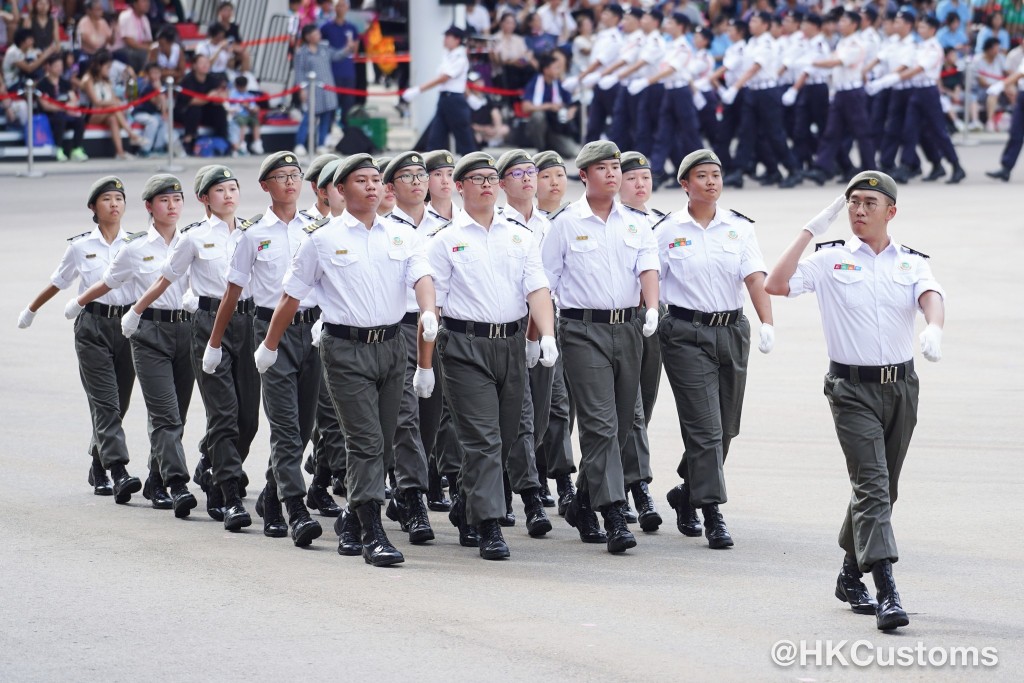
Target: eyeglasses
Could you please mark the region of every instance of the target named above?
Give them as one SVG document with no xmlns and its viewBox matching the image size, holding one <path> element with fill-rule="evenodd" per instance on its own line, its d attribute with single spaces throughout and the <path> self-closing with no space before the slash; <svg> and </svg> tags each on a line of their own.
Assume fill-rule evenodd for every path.
<svg viewBox="0 0 1024 683">
<path fill-rule="evenodd" d="M 498 184 L 499 180 L 499 176 L 495 174 L 493 175 L 489 175 L 483 176 L 479 175 L 473 176 L 467 176 L 463 178 L 463 182 L 469 182 L 480 187 L 485 184 L 492 185 Z"/>
<path fill-rule="evenodd" d="M 847 204 L 850 211 L 856 211 L 863 207 L 865 211 L 869 213 L 873 212 L 881 205 L 878 201 L 872 200 L 862 201 L 850 199 Z M 885 206 L 889 205 L 887 202 Z"/>
<path fill-rule="evenodd" d="M 414 180 L 425 182 L 429 179 L 429 175 L 425 172 L 421 172 L 417 173 L 407 173 L 393 177 L 395 179 L 407 184 L 412 184 Z"/>
<path fill-rule="evenodd" d="M 276 175 L 267 177 L 266 180 L 276 182 L 282 184 L 289 182 L 296 183 L 300 181 L 304 178 L 304 174 L 301 172 L 296 172 L 296 173 Z"/>
<path fill-rule="evenodd" d="M 537 175 L 538 171 L 536 167 L 532 167 L 527 169 L 516 169 L 511 171 L 506 174 L 506 177 L 511 177 L 516 180 L 521 180 L 525 177 L 533 177 Z"/>
</svg>

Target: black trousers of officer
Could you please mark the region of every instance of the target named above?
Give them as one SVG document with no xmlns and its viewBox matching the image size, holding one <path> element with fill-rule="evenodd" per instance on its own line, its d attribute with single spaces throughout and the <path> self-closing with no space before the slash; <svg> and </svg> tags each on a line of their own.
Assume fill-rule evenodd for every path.
<svg viewBox="0 0 1024 683">
<path fill-rule="evenodd" d="M 306 487 L 302 472 L 302 454 L 312 432 L 321 380 L 321 359 L 311 344 L 311 321 L 289 324 L 279 342 L 277 361 L 261 376 L 264 411 L 270 426 L 271 456 L 266 474 L 268 486 L 277 488 L 280 500 L 306 495 Z M 254 322 L 254 340 L 257 345 L 265 339 L 270 322 L 256 318 Z"/>
<path fill-rule="evenodd" d="M 814 154 L 817 149 L 821 133 L 826 129 L 829 107 L 829 86 L 825 83 L 808 83 L 801 88 L 793 108 L 793 143 L 794 153 L 799 163 L 805 166 L 809 166 L 813 160 Z M 812 125 L 817 128 L 817 133 L 812 131 Z"/>
<path fill-rule="evenodd" d="M 141 320 L 138 328 L 131 338 L 132 353 L 139 383 L 147 407 L 148 417 L 147 424 L 151 447 L 150 470 L 154 472 L 158 468 L 163 481 L 168 484 L 174 481 L 185 483 L 190 480 L 182 441 L 184 425 L 191 399 L 195 379 L 192 361 L 192 335 L 190 321 L 164 322 Z"/>
<path fill-rule="evenodd" d="M 502 467 L 518 434 L 527 377 L 525 358 L 525 330 L 505 338 L 488 338 L 488 326 L 478 329 L 474 325 L 473 332 L 453 332 L 442 326 L 437 341 L 437 348 L 442 360 L 442 378 L 464 456 L 462 461 L 459 488 L 465 500 L 467 521 L 472 525 L 504 516 L 506 511 Z"/>
<path fill-rule="evenodd" d="M 346 471 L 347 458 L 344 432 L 336 412 L 326 381 L 321 380 L 317 401 L 316 415 L 312 434 L 314 473 L 324 480 L 332 475 L 341 477 Z"/>
<path fill-rule="evenodd" d="M 723 149 L 718 132 L 719 125 L 718 114 L 718 109 L 720 102 L 719 96 L 715 90 L 701 91 L 706 101 L 705 107 L 697 111 L 700 130 L 700 134 L 720 159 L 731 159 L 731 151 L 727 148 Z"/>
<path fill-rule="evenodd" d="M 537 470 L 541 480 L 572 474 L 576 472 L 573 456 L 569 415 L 569 401 L 561 356 L 553 367 L 548 367 L 538 364 L 528 372 L 534 419 L 534 439 Z"/>
<path fill-rule="evenodd" d="M 454 136 L 456 151 L 461 156 L 477 150 L 476 144 L 471 124 L 471 111 L 463 93 L 441 92 L 439 96 L 436 113 L 430 125 L 428 137 L 428 145 L 430 149 L 445 149 L 450 147 L 449 136 Z"/>
<path fill-rule="evenodd" d="M 1001 156 L 1001 165 L 1004 169 L 1011 170 L 1015 165 L 1024 144 L 1024 89 L 1020 89 L 1018 93 L 1012 113 L 1011 125 L 1009 133 L 1009 138 Z"/>
<path fill-rule="evenodd" d="M 839 545 L 851 556 L 855 556 L 860 570 L 867 573 L 873 564 L 881 560 L 898 561 L 898 552 L 891 522 L 892 507 L 897 499 L 899 477 L 917 420 L 919 385 L 918 376 L 912 370 L 906 378 L 885 384 L 857 382 L 826 375 L 824 391 L 830 405 L 838 437 L 845 456 L 852 488 L 851 498 L 839 536 Z"/>
<path fill-rule="evenodd" d="M 869 97 L 869 107 L 871 124 L 871 128 L 874 134 L 875 147 L 879 155 L 879 164 L 881 167 L 881 161 L 884 151 L 885 128 L 887 116 L 887 111 L 893 91 L 892 87 L 880 91 L 874 95 Z"/>
<path fill-rule="evenodd" d="M 836 92 L 829 111 L 827 123 L 819 144 L 814 163 L 819 168 L 827 173 L 834 173 L 836 157 L 840 155 L 844 142 L 849 136 L 857 140 L 862 168 L 872 168 L 875 160 L 875 152 L 868 114 L 868 106 L 867 95 L 863 88 L 859 87 L 854 89 Z"/>
<path fill-rule="evenodd" d="M 878 155 L 878 166 L 883 169 L 891 169 L 895 167 L 899 149 L 903 139 L 903 130 L 906 114 L 911 92 L 909 88 L 884 90 L 883 92 L 889 93 L 885 117 L 884 129 Z"/>
<path fill-rule="evenodd" d="M 260 381 L 253 354 L 252 315 L 235 311 L 221 339 L 222 359 L 214 373 L 208 374 L 202 371 L 202 361 L 217 313 L 217 304 L 215 299 L 210 311 L 199 309 L 192 316 L 192 360 L 198 387 L 204 403 L 207 421 L 204 448 L 212 466 L 214 482 L 218 485 L 231 479 L 241 479 L 242 465 L 258 429 L 259 421 Z"/>
<path fill-rule="evenodd" d="M 766 155 L 763 160 L 769 173 L 777 172 L 778 165 L 782 164 L 790 173 L 800 170 L 795 158 L 787 143 L 784 130 L 781 96 L 775 86 L 761 89 L 747 88 L 748 92 L 743 100 L 744 113 L 742 117 L 742 127 L 735 160 L 735 168 L 748 169 L 752 164 L 752 155 L 756 148 Z M 766 143 L 759 148 L 759 141 Z"/>
<path fill-rule="evenodd" d="M 654 148 L 654 134 L 657 128 L 661 105 L 665 91 L 664 85 L 657 83 L 642 90 L 637 97 L 637 107 L 636 122 L 633 132 L 633 149 L 648 158 L 652 155 Z"/>
<path fill-rule="evenodd" d="M 92 433 L 89 449 L 91 456 L 107 469 L 116 464 L 126 465 L 130 460 L 122 420 L 129 407 L 132 390 L 136 375 L 129 342 L 121 332 L 120 317 L 103 317 L 84 310 L 74 321 L 74 343 L 79 365 L 80 378 L 87 397 L 92 425 Z"/>
<path fill-rule="evenodd" d="M 346 437 L 347 461 L 346 485 L 349 505 L 357 506 L 370 502 L 383 504 L 385 497 L 386 465 L 387 453 L 393 450 L 396 430 L 405 381 L 407 363 L 405 342 L 400 335 L 379 343 L 369 343 L 334 336 L 325 331 L 320 347 L 325 379 Z"/>
<path fill-rule="evenodd" d="M 739 433 L 749 354 L 750 325 L 745 315 L 730 325 L 712 327 L 677 318 L 670 315 L 663 319 L 659 329 L 665 372 L 674 395 L 685 451 L 676 473 L 689 485 L 691 503 L 695 506 L 728 502 L 723 467 L 732 439 Z"/>
<path fill-rule="evenodd" d="M 904 166 L 910 167 L 915 162 L 921 165 L 915 150 L 920 140 L 929 140 L 934 151 L 930 154 L 928 147 L 922 146 L 930 162 L 934 164 L 941 158 L 945 158 L 950 164 L 958 165 L 959 161 L 946 124 L 946 117 L 942 110 L 939 91 L 937 87 L 933 85 L 911 89 L 904 129 L 904 142 L 901 158 Z"/>
<path fill-rule="evenodd" d="M 596 86 L 593 90 L 593 99 L 590 105 L 588 113 L 587 129 L 585 138 L 586 142 L 598 140 L 605 131 L 607 124 L 607 118 L 612 115 L 618 91 L 621 86 L 616 85 L 606 90 Z"/>
<path fill-rule="evenodd" d="M 417 348 L 418 324 L 402 322 L 399 332 L 406 358 L 406 366 L 401 403 L 398 415 L 398 425 L 394 440 L 394 466 L 398 491 L 414 490 L 426 492 L 428 485 L 428 465 L 420 430 L 420 419 L 419 400 L 412 386 L 413 377 L 417 368 Z"/>
<path fill-rule="evenodd" d="M 700 148 L 702 144 L 699 135 L 699 125 L 690 87 L 688 86 L 666 89 L 661 104 L 652 152 L 650 159 L 652 171 L 655 175 L 663 175 L 666 159 L 670 157 L 675 164 L 687 154 Z"/>
<path fill-rule="evenodd" d="M 747 169 L 735 167 L 732 152 L 732 142 L 740 129 L 744 110 L 743 103 L 748 95 L 748 91 L 744 88 L 739 91 L 733 103 L 723 107 L 722 118 L 717 127 L 716 141 L 713 146 L 723 163 L 724 168 L 746 172 Z"/>
<path fill-rule="evenodd" d="M 635 149 L 635 133 L 640 124 L 638 117 L 639 95 L 633 95 L 629 93 L 627 88 L 620 86 L 613 105 L 611 125 L 608 130 L 608 138 L 617 145 L 620 149 L 627 150 Z"/>
</svg>

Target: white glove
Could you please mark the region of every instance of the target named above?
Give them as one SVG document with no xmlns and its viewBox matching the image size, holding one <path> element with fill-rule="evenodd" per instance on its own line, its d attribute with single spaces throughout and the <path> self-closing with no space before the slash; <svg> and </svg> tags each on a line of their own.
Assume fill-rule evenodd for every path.
<svg viewBox="0 0 1024 683">
<path fill-rule="evenodd" d="M 571 93 L 576 90 L 580 82 L 578 76 L 572 76 L 567 78 L 562 81 L 562 85 L 565 89 Z"/>
<path fill-rule="evenodd" d="M 791 106 L 795 104 L 799 91 L 793 87 L 789 87 L 782 96 L 781 101 L 784 106 Z"/>
<path fill-rule="evenodd" d="M 694 84 L 695 89 L 699 91 L 706 91 L 711 89 L 711 84 L 709 79 L 705 78 L 702 78 L 695 81 Z"/>
<path fill-rule="evenodd" d="M 802 228 L 815 236 L 819 236 L 824 235 L 843 209 L 848 204 L 845 195 L 839 195 L 832 203 L 818 214 Z"/>
<path fill-rule="evenodd" d="M 406 102 L 410 102 L 412 101 L 421 94 L 421 88 L 417 86 L 412 87 L 408 88 L 401 94 L 401 99 Z"/>
<path fill-rule="evenodd" d="M 129 338 L 137 331 L 141 319 L 141 315 L 135 312 L 134 308 L 130 308 L 123 316 L 121 320 L 121 330 L 124 337 Z"/>
<path fill-rule="evenodd" d="M 435 378 L 433 369 L 426 369 L 417 367 L 414 374 L 413 381 L 413 385 L 414 391 L 419 398 L 429 398 L 434 390 L 435 384 Z"/>
<path fill-rule="evenodd" d="M 697 111 L 703 110 L 707 105 L 707 99 L 701 91 L 698 90 L 693 92 L 692 97 L 693 102 L 695 107 Z"/>
<path fill-rule="evenodd" d="M 987 88 L 986 93 L 990 96 L 997 96 L 1001 94 L 1005 91 L 1005 81 L 998 81 Z"/>
<path fill-rule="evenodd" d="M 869 82 L 865 84 L 864 89 L 868 96 L 873 96 L 877 95 L 880 91 L 884 89 L 881 85 L 881 79 L 877 79 Z"/>
<path fill-rule="evenodd" d="M 557 117 L 558 122 L 562 124 L 566 124 L 569 120 L 569 116 L 568 109 L 564 107 L 558 110 Z"/>
<path fill-rule="evenodd" d="M 202 364 L 203 372 L 207 374 L 214 374 L 222 359 L 222 347 L 214 348 L 207 344 L 203 355 Z"/>
<path fill-rule="evenodd" d="M 725 89 L 720 89 L 720 97 L 722 102 L 727 105 L 733 104 L 738 94 L 738 90 L 734 87 L 730 87 Z"/>
<path fill-rule="evenodd" d="M 628 84 L 627 90 L 630 95 L 637 95 L 649 86 L 649 80 L 641 78 L 642 79 L 635 79 Z"/>
<path fill-rule="evenodd" d="M 929 361 L 934 362 L 940 361 L 942 356 L 941 350 L 942 328 L 934 324 L 928 324 L 919 337 L 922 355 Z"/>
<path fill-rule="evenodd" d="M 539 346 L 541 354 L 540 362 L 543 367 L 552 367 L 556 362 L 559 356 L 559 352 L 557 346 L 555 338 L 551 336 L 544 336 L 540 338 Z"/>
<path fill-rule="evenodd" d="M 65 317 L 69 320 L 74 320 L 84 309 L 84 307 L 78 304 L 77 298 L 76 298 L 69 301 L 64 310 Z"/>
<path fill-rule="evenodd" d="M 598 87 L 602 90 L 607 90 L 613 87 L 619 83 L 619 78 L 614 74 L 610 74 L 601 78 L 598 83 Z"/>
<path fill-rule="evenodd" d="M 278 355 L 278 350 L 271 350 L 265 346 L 265 343 L 261 342 L 254 354 L 255 363 L 260 374 L 264 374 L 276 362 Z"/>
<path fill-rule="evenodd" d="M 311 343 L 314 348 L 318 348 L 320 345 L 323 327 L 323 319 L 319 318 L 311 327 Z"/>
<path fill-rule="evenodd" d="M 30 327 L 36 314 L 27 307 L 19 314 L 18 324 L 18 328 L 24 329 Z"/>
<path fill-rule="evenodd" d="M 187 289 L 184 294 L 182 300 L 182 309 L 190 313 L 194 313 L 198 310 L 199 304 L 199 298 L 191 289 Z"/>
<path fill-rule="evenodd" d="M 865 91 L 872 96 L 883 90 L 890 88 L 899 83 L 901 79 L 899 74 L 890 74 L 874 80 L 865 85 Z"/>
<path fill-rule="evenodd" d="M 532 340 L 526 339 L 526 364 L 528 368 L 534 368 L 539 360 L 541 353 L 539 340 Z"/>
<path fill-rule="evenodd" d="M 586 88 L 591 88 L 595 85 L 600 81 L 602 77 L 600 73 L 596 71 L 589 74 L 582 79 L 582 85 Z"/>
<path fill-rule="evenodd" d="M 642 329 L 642 333 L 644 337 L 650 337 L 657 331 L 659 320 L 659 310 L 656 308 L 648 308 L 646 312 L 645 322 Z"/>
<path fill-rule="evenodd" d="M 760 340 L 758 348 L 761 353 L 768 354 L 773 350 L 775 340 L 774 329 L 773 325 L 765 323 L 763 323 L 760 328 Z"/>
<path fill-rule="evenodd" d="M 433 311 L 428 310 L 421 313 L 420 319 L 423 329 L 422 337 L 425 342 L 434 342 L 438 333 L 438 323 L 436 315 Z"/>
</svg>

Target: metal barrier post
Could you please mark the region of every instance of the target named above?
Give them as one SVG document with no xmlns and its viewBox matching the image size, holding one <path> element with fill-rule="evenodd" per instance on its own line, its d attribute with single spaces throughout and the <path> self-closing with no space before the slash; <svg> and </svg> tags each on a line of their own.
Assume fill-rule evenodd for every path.
<svg viewBox="0 0 1024 683">
<path fill-rule="evenodd" d="M 23 172 L 16 174 L 20 177 L 33 178 L 44 177 L 44 172 L 34 169 L 34 123 L 35 81 L 32 79 L 27 79 L 25 86 L 28 113 L 26 137 L 27 149 L 27 169 Z M 54 141 L 58 145 L 60 141 Z"/>
<path fill-rule="evenodd" d="M 963 115 L 962 144 L 969 144 L 969 134 L 970 112 L 972 97 L 972 86 L 971 81 L 973 62 L 970 54 L 965 61 L 964 86 L 964 102 Z"/>
<path fill-rule="evenodd" d="M 308 129 L 307 142 L 308 140 L 307 151 L 310 158 L 315 155 L 316 147 L 315 142 L 318 128 L 315 111 L 315 97 L 316 75 L 315 71 L 310 71 L 307 75 L 307 113 Z"/>
<path fill-rule="evenodd" d="M 167 147 L 167 161 L 165 165 L 157 170 L 169 173 L 175 173 L 184 170 L 184 167 L 174 163 L 174 146 L 176 142 L 176 135 L 174 125 L 174 81 L 173 77 L 166 77 L 165 82 L 168 111 L 168 127 L 166 149 Z"/>
</svg>

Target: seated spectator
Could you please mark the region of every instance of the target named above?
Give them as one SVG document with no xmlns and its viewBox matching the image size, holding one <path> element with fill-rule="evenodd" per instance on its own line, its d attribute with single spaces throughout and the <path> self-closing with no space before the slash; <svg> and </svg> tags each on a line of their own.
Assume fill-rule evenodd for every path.
<svg viewBox="0 0 1024 683">
<path fill-rule="evenodd" d="M 249 148 L 253 154 L 260 155 L 264 153 L 261 137 L 261 131 L 258 105 L 254 102 L 233 102 L 226 104 L 229 118 L 229 136 L 232 147 L 238 154 L 243 156 L 247 153 L 246 140 L 247 135 L 251 132 L 252 142 Z M 244 76 L 237 76 L 229 93 L 229 99 L 238 100 L 249 98 L 253 95 L 248 89 L 248 79 Z"/>
<path fill-rule="evenodd" d="M 101 50 L 113 48 L 114 31 L 104 16 L 102 0 L 88 0 L 85 6 L 85 13 L 79 21 L 76 30 L 82 61 L 86 60 Z"/>
<path fill-rule="evenodd" d="M 120 107 L 125 103 L 116 96 L 113 82 L 110 76 L 114 60 L 108 51 L 99 51 L 90 62 L 86 74 L 82 79 L 83 92 L 90 108 L 101 109 Z M 131 129 L 125 110 L 111 112 L 91 114 L 88 119 L 88 124 L 108 127 L 111 133 L 115 154 L 118 159 L 128 159 L 134 156 L 125 152 L 121 138 L 121 131 L 127 131 L 132 145 L 141 146 L 142 138 Z"/>
<path fill-rule="evenodd" d="M 552 36 L 557 46 L 567 45 L 577 30 L 577 24 L 571 13 L 568 0 L 547 0 L 547 3 L 538 9 L 537 14 L 540 20 L 542 32 Z M 538 51 L 534 49 L 535 55 L 549 50 Z"/>
<path fill-rule="evenodd" d="M 119 60 L 129 65 L 137 72 L 141 71 L 148 60 L 150 50 L 153 37 L 148 16 L 150 8 L 150 0 L 126 0 L 129 7 L 122 11 L 118 18 L 114 45 L 115 49 L 114 56 Z"/>
<path fill-rule="evenodd" d="M 211 63 L 211 73 L 226 74 L 235 52 L 237 46 L 232 40 L 228 38 L 225 29 L 218 23 L 213 23 L 208 30 L 208 38 L 197 46 L 195 50 L 196 55 L 203 55 L 209 58 Z"/>
<path fill-rule="evenodd" d="M 5 81 L 12 90 L 20 88 L 26 79 L 30 78 L 37 80 L 41 77 L 43 64 L 48 57 L 59 51 L 59 44 L 52 44 L 45 50 L 41 50 L 35 46 L 34 37 L 31 30 L 27 28 L 21 28 L 14 34 L 14 44 L 9 47 L 3 59 L 3 76 Z"/>
<path fill-rule="evenodd" d="M 88 159 L 83 147 L 85 119 L 81 114 L 70 112 L 59 106 L 80 107 L 79 98 L 68 81 L 63 78 L 64 60 L 62 54 L 54 53 L 47 58 L 44 67 L 44 76 L 37 85 L 39 90 L 46 98 L 40 98 L 39 105 L 47 117 L 56 147 L 56 157 L 59 162 L 71 160 L 84 161 Z M 71 140 L 65 140 L 65 134 L 68 130 L 72 132 Z"/>
<path fill-rule="evenodd" d="M 987 89 L 992 85 L 1006 77 L 1005 56 L 1000 53 L 1000 47 L 998 39 L 991 36 L 983 46 L 983 52 L 975 61 L 975 82 L 972 89 L 973 98 L 972 103 L 971 122 L 975 128 L 980 128 L 979 113 L 980 103 L 985 103 L 986 119 L 986 129 L 994 132 L 994 115 L 998 108 L 1000 96 L 988 96 Z"/>
<path fill-rule="evenodd" d="M 28 13 L 22 17 L 22 26 L 31 30 L 35 41 L 35 45 L 38 49 L 45 50 L 51 46 L 60 44 L 59 26 L 51 12 L 52 8 L 50 0 L 33 0 Z"/>
<path fill-rule="evenodd" d="M 0 76 L 0 111 L 2 111 L 5 122 L 5 127 L 10 128 L 22 125 L 24 120 L 27 116 L 27 104 L 22 100 L 13 100 L 2 97 L 8 94 L 8 90 L 1 74 Z"/>
<path fill-rule="evenodd" d="M 501 146 L 510 132 L 510 127 L 504 122 L 501 108 L 498 102 L 490 97 L 471 92 L 465 98 L 471 110 L 470 118 L 476 144 L 480 148 Z"/>
<path fill-rule="evenodd" d="M 550 34 L 544 32 L 541 17 L 536 13 L 532 13 L 527 16 L 522 32 L 528 48 L 532 54 L 537 55 L 553 51 L 557 48 L 557 36 Z"/>
<path fill-rule="evenodd" d="M 576 140 L 574 124 L 577 108 L 570 93 L 562 86 L 561 79 L 565 72 L 565 56 L 558 51 L 542 55 L 537 59 L 542 70 L 525 86 L 522 104 L 523 112 L 529 116 L 526 133 L 528 139 L 527 146 L 534 147 L 539 151 L 554 150 L 564 157 L 575 157 L 581 148 Z"/>
<path fill-rule="evenodd" d="M 943 48 L 951 48 L 962 54 L 966 52 L 969 44 L 969 39 L 957 12 L 950 12 L 946 17 L 943 25 L 936 34 L 937 39 Z"/>
<path fill-rule="evenodd" d="M 218 5 L 216 13 L 216 23 L 222 26 L 225 30 L 227 39 L 232 45 L 232 63 L 228 66 L 236 71 L 247 72 L 251 70 L 251 56 L 247 48 L 243 45 L 243 41 L 238 24 L 233 21 L 234 15 L 234 7 L 232 2 L 224 1 Z"/>
<path fill-rule="evenodd" d="M 214 98 L 224 98 L 228 96 L 227 82 L 223 75 L 212 73 L 210 59 L 204 55 L 197 55 L 189 72 L 184 77 L 181 82 L 181 88 L 197 94 L 191 95 L 182 94 L 176 101 L 175 110 L 175 119 L 181 122 L 184 127 L 182 143 L 187 153 L 193 154 L 198 128 L 202 125 L 212 128 L 214 137 L 219 137 L 227 143 L 228 137 L 227 113 L 223 102 L 214 101 L 196 95 L 208 95 Z"/>
<path fill-rule="evenodd" d="M 478 35 L 489 35 L 491 27 L 491 17 L 486 7 L 478 0 L 467 0 L 465 9 L 466 15 L 466 25 Z"/>
<path fill-rule="evenodd" d="M 499 32 L 490 47 L 490 57 L 494 67 L 492 78 L 497 86 L 507 89 L 520 89 L 535 73 L 535 61 L 522 36 L 515 33 L 516 25 L 514 14 L 506 13 L 499 22 Z"/>
<path fill-rule="evenodd" d="M 944 56 L 938 86 L 940 93 L 940 103 L 951 133 L 957 130 L 962 130 L 964 125 L 963 121 L 967 114 L 963 111 L 965 84 L 965 75 L 960 66 L 958 55 L 955 48 L 944 48 Z"/>
<path fill-rule="evenodd" d="M 177 29 L 171 25 L 166 25 L 158 31 L 156 45 L 150 53 L 150 62 L 155 62 L 160 69 L 164 79 L 171 77 L 176 83 L 181 81 L 186 71 L 185 51 L 180 43 Z"/>
<path fill-rule="evenodd" d="M 978 32 L 975 43 L 975 54 L 981 54 L 984 50 L 984 45 L 989 38 L 996 38 L 999 44 L 1001 53 L 1005 55 L 1010 49 L 1010 37 L 1009 33 L 1005 27 L 1004 16 L 1001 11 L 996 10 L 985 17 L 983 25 Z"/>
<path fill-rule="evenodd" d="M 143 125 L 142 142 L 139 151 L 141 157 L 167 150 L 169 129 L 167 99 L 161 91 L 159 95 L 135 107 L 132 114 L 133 121 Z M 150 62 L 146 66 L 142 75 L 139 80 L 139 89 L 138 94 L 140 98 L 144 97 L 155 90 L 161 90 L 163 86 L 163 69 L 155 62 Z"/>
</svg>

